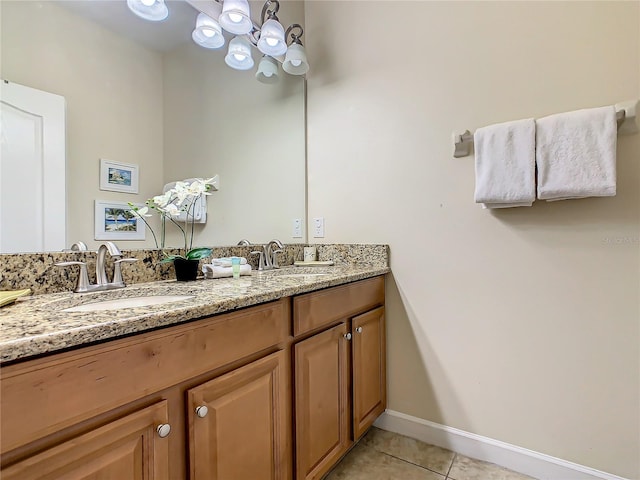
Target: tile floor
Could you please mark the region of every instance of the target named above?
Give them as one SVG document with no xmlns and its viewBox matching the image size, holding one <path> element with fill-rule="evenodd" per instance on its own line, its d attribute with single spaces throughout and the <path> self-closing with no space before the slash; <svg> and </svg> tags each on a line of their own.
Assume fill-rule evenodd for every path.
<svg viewBox="0 0 640 480">
<path fill-rule="evenodd" d="M 530 477 L 505 469 L 496 465 L 469 458 L 459 454 L 400 435 L 373 427 L 367 434 L 328 475 L 324 480 L 525 480 L 532 480 Z"/>
</svg>

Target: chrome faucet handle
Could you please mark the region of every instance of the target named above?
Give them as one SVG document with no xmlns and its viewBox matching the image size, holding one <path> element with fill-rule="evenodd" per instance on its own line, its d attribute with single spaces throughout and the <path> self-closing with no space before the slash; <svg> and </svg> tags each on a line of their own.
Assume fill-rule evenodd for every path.
<svg viewBox="0 0 640 480">
<path fill-rule="evenodd" d="M 119 259 L 114 261 L 114 274 L 112 284 L 119 286 L 125 286 L 122 276 L 121 265 L 124 263 L 134 263 L 139 260 L 136 258 L 125 258 Z"/>
<path fill-rule="evenodd" d="M 55 264 L 55 266 L 64 267 L 74 265 L 80 265 L 80 270 L 76 285 L 74 292 L 79 293 L 85 292 L 89 291 L 91 284 L 88 275 L 87 266 L 85 262 L 77 261 L 69 261 L 65 262 L 60 262 Z"/>
<path fill-rule="evenodd" d="M 249 246 L 252 244 L 246 239 L 242 239 L 236 244 L 239 246 Z"/>
<path fill-rule="evenodd" d="M 283 250 L 279 249 L 278 250 L 274 250 L 272 253 L 272 268 L 274 269 L 278 269 L 280 268 L 278 263 L 277 254 L 283 252 Z"/>
<path fill-rule="evenodd" d="M 267 269 L 266 265 L 265 264 L 265 256 L 263 251 L 251 251 L 253 252 L 249 252 L 253 255 L 259 255 L 259 262 L 258 271 L 262 271 Z"/>
</svg>

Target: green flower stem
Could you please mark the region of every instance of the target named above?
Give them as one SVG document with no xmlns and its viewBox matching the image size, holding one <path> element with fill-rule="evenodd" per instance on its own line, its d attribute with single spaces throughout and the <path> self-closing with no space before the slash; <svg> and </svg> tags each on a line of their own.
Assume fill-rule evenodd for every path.
<svg viewBox="0 0 640 480">
<path fill-rule="evenodd" d="M 183 235 L 185 244 L 185 248 L 187 243 L 185 230 L 183 229 L 181 225 L 177 222 L 170 216 L 169 217 L 170 221 L 174 224 L 179 228 Z M 185 249 L 185 254 L 186 254 L 186 250 Z"/>
<path fill-rule="evenodd" d="M 163 213 L 161 216 L 161 247 L 164 251 L 166 240 L 166 214 Z"/>
<path fill-rule="evenodd" d="M 149 224 L 144 217 L 140 215 L 140 216 L 137 217 L 139 218 L 144 222 L 151 233 L 153 237 L 155 245 L 157 249 L 159 248 L 157 239 L 155 234 L 153 230 Z"/>
<path fill-rule="evenodd" d="M 193 199 L 190 206 L 191 210 L 191 215 L 192 219 L 191 224 L 191 236 L 190 241 L 189 250 L 193 250 L 194 229 L 195 220 L 194 216 L 195 206 L 196 201 L 201 197 L 199 196 Z M 187 219 L 188 221 L 189 214 L 187 211 Z"/>
</svg>

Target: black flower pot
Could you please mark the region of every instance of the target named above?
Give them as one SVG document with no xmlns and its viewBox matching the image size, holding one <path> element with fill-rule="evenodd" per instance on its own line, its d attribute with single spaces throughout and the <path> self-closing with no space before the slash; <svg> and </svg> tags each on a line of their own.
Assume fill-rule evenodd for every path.
<svg viewBox="0 0 640 480">
<path fill-rule="evenodd" d="M 192 281 L 196 280 L 198 274 L 199 260 L 193 259 L 189 259 L 175 258 L 173 262 L 177 281 Z"/>
</svg>

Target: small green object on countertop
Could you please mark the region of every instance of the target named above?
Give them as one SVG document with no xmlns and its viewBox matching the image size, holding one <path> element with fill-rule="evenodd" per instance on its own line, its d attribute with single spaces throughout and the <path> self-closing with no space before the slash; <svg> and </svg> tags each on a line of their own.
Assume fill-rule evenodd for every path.
<svg viewBox="0 0 640 480">
<path fill-rule="evenodd" d="M 12 291 L 0 291 L 0 307 L 13 303 L 18 298 L 22 296 L 30 294 L 31 290 L 29 288 L 20 290 Z"/>
<path fill-rule="evenodd" d="M 236 256 L 232 257 L 231 258 L 232 270 L 233 278 L 235 279 L 239 279 L 240 277 L 240 271 L 241 261 L 240 257 L 234 257 Z"/>
</svg>

